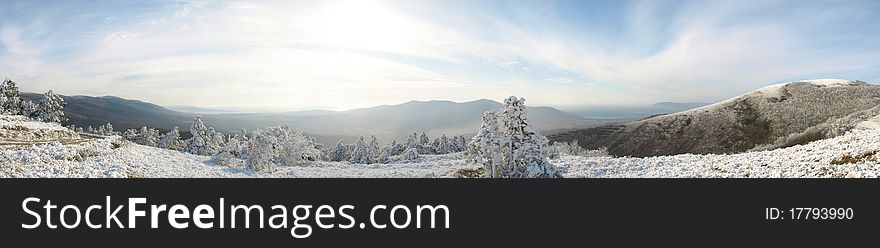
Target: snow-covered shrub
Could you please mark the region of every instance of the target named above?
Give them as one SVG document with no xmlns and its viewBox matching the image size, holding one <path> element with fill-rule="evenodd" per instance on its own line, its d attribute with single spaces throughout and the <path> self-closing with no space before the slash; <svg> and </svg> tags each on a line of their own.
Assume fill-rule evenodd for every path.
<svg viewBox="0 0 880 248">
<path fill-rule="evenodd" d="M 138 144 L 152 147 L 156 147 L 159 140 L 159 131 L 155 129 L 146 127 L 142 127 L 141 130 L 135 138 L 131 141 Z"/>
<path fill-rule="evenodd" d="M 611 155 L 607 152 L 607 148 L 604 148 L 596 150 L 589 150 L 580 146 L 577 140 L 574 140 L 570 142 L 554 142 L 551 148 L 551 154 L 550 158 L 558 158 L 564 155 L 568 155 L 586 157 L 607 157 Z"/>
<path fill-rule="evenodd" d="M 518 178 L 525 177 L 532 178 L 536 177 L 547 178 L 559 177 L 560 175 L 556 167 L 549 163 L 548 157 L 551 152 L 548 144 L 549 140 L 534 129 L 527 120 L 524 103 L 525 99 L 512 97 L 506 99 L 500 113 L 488 112 L 484 115 L 480 130 L 472 139 L 468 153 L 470 160 L 483 165 L 488 177 L 507 177 Z"/>
<path fill-rule="evenodd" d="M 157 143 L 157 147 L 159 148 L 173 150 L 179 150 L 181 149 L 179 128 L 175 126 L 172 130 L 159 137 L 159 141 Z"/>
<path fill-rule="evenodd" d="M 313 139 L 301 131 L 292 129 L 288 126 L 277 127 L 255 130 L 249 137 L 241 155 L 248 167 L 256 171 L 273 171 L 276 165 L 282 165 L 291 166 L 300 164 L 307 161 L 314 161 L 320 158 L 321 153 Z"/>
<path fill-rule="evenodd" d="M 210 156 L 216 154 L 220 149 L 222 145 L 226 143 L 226 135 L 214 130 L 214 127 L 206 127 L 199 116 L 194 119 L 190 129 L 192 136 L 190 139 L 183 141 L 183 151 L 192 154 Z"/>
<path fill-rule="evenodd" d="M 416 148 L 410 148 L 406 150 L 400 155 L 400 156 L 404 161 L 413 162 L 420 160 L 421 156 L 418 152 Z"/>
</svg>

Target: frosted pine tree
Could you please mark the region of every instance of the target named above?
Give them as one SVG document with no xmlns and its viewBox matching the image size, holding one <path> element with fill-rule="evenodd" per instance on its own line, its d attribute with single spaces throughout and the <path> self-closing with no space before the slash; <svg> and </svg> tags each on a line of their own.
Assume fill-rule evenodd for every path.
<svg viewBox="0 0 880 248">
<path fill-rule="evenodd" d="M 22 99 L 21 101 L 19 90 L 15 82 L 10 79 L 6 78 L 0 86 L 0 114 L 10 114 L 15 115 L 22 114 Z"/>
<path fill-rule="evenodd" d="M 396 156 L 401 154 L 406 150 L 406 146 L 402 144 L 396 142 L 396 140 L 390 144 L 390 155 L 392 156 Z"/>
<path fill-rule="evenodd" d="M 503 158 L 501 148 L 504 138 L 499 134 L 498 123 L 498 118 L 495 111 L 488 111 L 483 114 L 481 126 L 477 134 L 473 137 L 468 145 L 467 158 L 470 162 L 483 165 L 486 176 L 494 178 L 503 176 L 501 165 Z"/>
<path fill-rule="evenodd" d="M 63 99 L 51 90 L 43 95 L 43 98 L 40 102 L 38 108 L 38 120 L 45 122 L 51 122 L 62 123 L 67 120 L 64 114 L 63 110 L 65 103 Z"/>
<path fill-rule="evenodd" d="M 277 141 L 272 132 L 261 129 L 257 129 L 252 134 L 247 143 L 243 152 L 242 157 L 245 161 L 245 165 L 249 168 L 255 171 L 272 171 L 275 169 L 275 165 L 272 160 L 276 151 L 276 145 Z"/>
<path fill-rule="evenodd" d="M 370 163 L 378 163 L 377 158 L 380 154 L 380 149 L 378 140 L 376 136 L 372 134 L 371 139 L 368 148 L 366 156 L 370 158 Z"/>
<path fill-rule="evenodd" d="M 193 123 L 190 128 L 190 130 L 192 137 L 185 141 L 185 146 L 184 151 L 188 153 L 199 155 L 209 155 L 206 150 L 206 147 L 209 141 L 208 132 L 207 134 L 208 129 L 207 128 L 202 121 L 200 116 L 194 118 Z"/>
<path fill-rule="evenodd" d="M 39 104 L 28 100 L 23 100 L 22 103 L 22 115 L 23 115 L 35 120 L 39 120 L 41 113 Z"/>
<path fill-rule="evenodd" d="M 434 148 L 431 144 L 431 142 L 426 133 L 422 132 L 420 136 L 419 137 L 419 145 L 418 149 L 420 154 L 434 154 L 435 152 Z"/>
<path fill-rule="evenodd" d="M 278 136 L 276 147 L 277 154 L 275 159 L 278 163 L 289 166 L 298 165 L 310 161 L 316 161 L 321 157 L 321 153 L 313 139 L 302 131 L 291 128 L 288 126 L 273 128 Z"/>
<path fill-rule="evenodd" d="M 174 127 L 172 130 L 166 133 L 160 137 L 158 142 L 157 147 L 164 149 L 175 150 L 180 150 L 180 135 L 178 127 Z"/>
<path fill-rule="evenodd" d="M 381 148 L 379 153 L 376 157 L 375 162 L 378 163 L 389 163 L 390 161 L 391 151 L 391 147 L 390 145 L 386 145 Z"/>
<path fill-rule="evenodd" d="M 406 161 L 410 162 L 414 162 L 419 161 L 421 157 L 416 148 L 410 148 L 406 150 L 400 156 Z"/>
<path fill-rule="evenodd" d="M 548 139 L 539 133 L 529 123 L 526 116 L 524 103 L 525 99 L 512 96 L 506 99 L 499 117 L 500 125 L 499 127 L 500 133 L 506 137 L 501 150 L 505 154 L 501 164 L 503 177 L 541 177 L 543 178 L 560 176 L 555 166 L 550 164 L 547 157 L 550 152 L 545 150 L 549 148 Z"/>
<path fill-rule="evenodd" d="M 134 129 L 129 129 L 122 133 L 122 138 L 129 141 L 136 142 L 138 138 L 139 140 L 140 133 L 138 133 L 138 130 Z"/>
<path fill-rule="evenodd" d="M 358 140 L 354 145 L 349 162 L 357 164 L 370 164 L 370 158 L 368 154 L 368 146 L 363 136 L 360 136 Z"/>
<path fill-rule="evenodd" d="M 144 126 L 141 129 L 137 137 L 134 142 L 141 145 L 155 147 L 159 139 L 159 131 L 155 129 Z"/>
<path fill-rule="evenodd" d="M 349 154 L 348 149 L 344 143 L 343 142 L 345 141 L 341 140 L 329 151 L 328 155 L 330 161 L 347 161 L 349 160 L 351 155 Z"/>
<path fill-rule="evenodd" d="M 418 134 L 414 132 L 408 138 L 405 145 L 405 149 L 418 149 L 419 145 L 419 138 Z"/>
<path fill-rule="evenodd" d="M 454 152 L 451 146 L 450 141 L 446 135 L 447 134 L 441 134 L 441 135 L 437 140 L 435 148 L 437 154 L 445 154 Z"/>
</svg>

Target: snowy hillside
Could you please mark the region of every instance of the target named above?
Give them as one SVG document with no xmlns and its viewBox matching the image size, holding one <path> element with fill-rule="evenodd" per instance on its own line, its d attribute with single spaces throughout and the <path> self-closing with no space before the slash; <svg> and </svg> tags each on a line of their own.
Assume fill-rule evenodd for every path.
<svg viewBox="0 0 880 248">
<path fill-rule="evenodd" d="M 57 143 L 28 147 L 17 150 L 0 150 L 0 177 L 106 177 L 129 178 L 154 177 L 172 178 L 237 177 L 368 177 L 372 178 L 401 177 L 453 177 L 455 172 L 460 169 L 477 167 L 465 163 L 460 154 L 456 154 L 425 156 L 418 161 L 367 165 L 344 162 L 315 162 L 301 166 L 283 166 L 272 172 L 255 172 L 242 166 L 221 166 L 214 163 L 209 156 L 201 156 L 134 144 L 117 139 L 100 139 L 82 143 L 65 145 Z"/>
<path fill-rule="evenodd" d="M 315 162 L 301 166 L 282 166 L 272 172 L 257 172 L 241 167 L 229 167 L 217 165 L 207 156 L 200 156 L 128 143 L 113 139 L 101 139 L 77 144 L 64 145 L 56 143 L 29 147 L 17 150 L 0 150 L 0 177 L 271 177 L 406 177 L 410 178 L 435 177 L 454 177 L 459 169 L 474 169 L 480 166 L 465 163 L 460 153 L 456 154 L 426 156 L 419 161 L 410 163 L 404 162 L 366 165 L 343 162 Z M 880 148 L 880 130 L 855 130 L 842 136 L 801 145 L 769 151 L 752 152 L 730 155 L 682 155 L 641 158 L 623 157 L 625 158 L 564 156 L 550 161 L 563 170 L 563 177 L 789 177 L 880 177 L 880 164 L 874 155 Z"/>
<path fill-rule="evenodd" d="M 690 153 L 701 154 L 737 153 L 741 152 L 767 150 L 795 145 L 840 135 L 853 128 L 858 123 L 880 114 L 880 86 L 857 81 L 839 80 L 807 80 L 769 86 L 714 104 L 673 114 L 622 124 L 575 131 L 551 136 L 551 140 L 558 141 L 578 140 L 580 144 L 590 149 L 607 147 L 610 153 L 617 156 L 634 156 L 641 157 Z"/>
</svg>

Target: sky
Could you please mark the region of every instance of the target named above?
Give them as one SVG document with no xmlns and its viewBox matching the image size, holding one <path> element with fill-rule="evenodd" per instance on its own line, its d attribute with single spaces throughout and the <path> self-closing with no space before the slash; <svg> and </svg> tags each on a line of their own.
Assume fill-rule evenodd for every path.
<svg viewBox="0 0 880 248">
<path fill-rule="evenodd" d="M 661 102 L 715 102 L 771 84 L 804 79 L 839 78 L 880 83 L 880 1 L 739 0 L 735 1 L 586 1 L 391 0 L 289 1 L 26 1 L 4 0 L 0 8 L 0 76 L 14 79 L 24 91 L 44 92 L 50 89 L 65 95 L 111 95 L 164 105 L 275 110 L 347 109 L 418 100 L 461 100 L 492 99 L 498 101 L 511 94 L 527 98 L 527 104 L 559 107 L 637 105 Z"/>
</svg>

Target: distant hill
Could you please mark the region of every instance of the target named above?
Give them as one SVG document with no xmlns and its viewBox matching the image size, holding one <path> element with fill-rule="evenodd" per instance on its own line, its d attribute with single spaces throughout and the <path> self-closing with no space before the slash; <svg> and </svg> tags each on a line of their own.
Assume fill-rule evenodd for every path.
<svg viewBox="0 0 880 248">
<path fill-rule="evenodd" d="M 580 145 L 592 149 L 607 147 L 611 154 L 617 156 L 635 156 L 639 157 L 688 153 L 702 154 L 713 153 L 736 153 L 751 150 L 764 150 L 795 145 L 843 134 L 860 122 L 880 114 L 880 86 L 869 84 L 859 81 L 837 80 L 808 80 L 770 86 L 714 104 L 690 110 L 617 125 L 610 125 L 550 135 L 551 140 L 558 141 L 578 140 Z"/>
<path fill-rule="evenodd" d="M 478 100 L 460 103 L 447 101 L 412 101 L 396 105 L 386 105 L 338 112 L 324 111 L 314 111 L 309 114 L 302 112 L 294 112 L 278 114 L 232 114 L 208 115 L 204 117 L 205 122 L 225 130 L 232 130 L 232 128 L 248 128 L 274 126 L 287 124 L 300 128 L 317 136 L 324 143 L 334 143 L 340 139 L 345 139 L 350 142 L 359 135 L 377 135 L 381 140 L 388 141 L 392 139 L 403 140 L 411 132 L 425 132 L 430 136 L 435 137 L 441 134 L 454 135 L 473 134 L 479 127 L 482 114 L 486 111 L 499 109 L 502 104 L 489 100 Z M 576 129 L 602 124 L 603 120 L 588 119 L 548 107 L 527 107 L 529 118 L 539 130 L 551 132 L 555 130 Z"/>
<path fill-rule="evenodd" d="M 69 119 L 66 124 L 72 124 L 77 126 L 86 127 L 90 126 L 97 127 L 109 122 L 113 124 L 114 129 L 121 130 L 146 126 L 160 128 L 166 130 L 178 126 L 187 130 L 194 116 L 193 114 L 175 111 L 153 104 L 136 100 L 130 100 L 112 96 L 95 97 L 87 96 L 62 96 L 66 103 L 64 111 Z M 23 93 L 22 98 L 37 102 L 42 99 L 42 95 L 33 93 Z"/>
<path fill-rule="evenodd" d="M 177 111 L 143 101 L 123 99 L 118 97 L 62 96 L 66 102 L 65 113 L 71 119 L 66 123 L 84 127 L 91 126 L 96 127 L 111 121 L 115 129 L 120 130 L 148 126 L 166 130 L 176 126 L 187 132 L 194 116 L 201 115 L 206 124 L 224 132 L 232 132 L 244 129 L 252 129 L 283 125 L 290 125 L 313 134 L 321 143 L 332 144 L 342 138 L 351 143 L 359 135 L 376 135 L 385 143 L 393 139 L 402 140 L 411 132 L 425 132 L 434 137 L 442 134 L 453 135 L 474 134 L 479 127 L 482 114 L 486 111 L 499 109 L 502 104 L 489 100 L 479 100 L 460 103 L 448 101 L 412 101 L 395 105 L 387 105 L 344 111 L 329 111 L 321 110 L 274 113 L 217 113 L 213 110 L 194 107 L 182 107 L 193 111 L 206 112 L 199 114 Z M 607 123 L 607 120 L 585 118 L 549 107 L 526 107 L 531 121 L 538 129 L 550 133 L 562 130 L 575 130 Z M 25 93 L 24 98 L 37 101 L 43 96 L 39 94 Z"/>
</svg>

